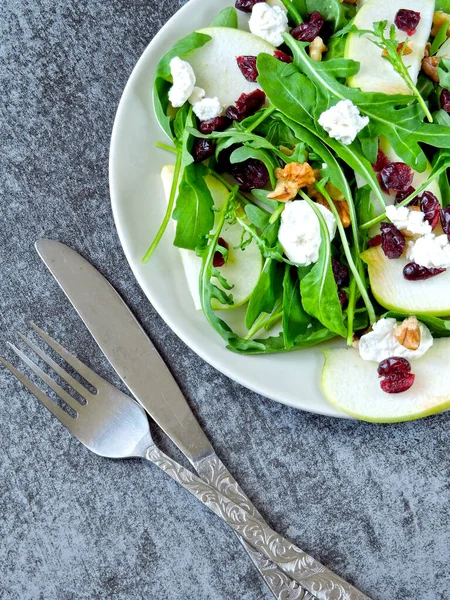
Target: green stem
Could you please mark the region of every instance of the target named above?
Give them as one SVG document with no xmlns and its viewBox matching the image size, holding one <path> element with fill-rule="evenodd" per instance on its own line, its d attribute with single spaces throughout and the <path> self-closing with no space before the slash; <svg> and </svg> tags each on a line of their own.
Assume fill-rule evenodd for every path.
<svg viewBox="0 0 450 600">
<path fill-rule="evenodd" d="M 357 287 L 356 283 L 356 279 L 353 277 L 350 283 L 349 292 L 347 314 L 347 330 L 348 328 L 347 345 L 351 347 L 353 342 L 354 326 L 354 320 L 356 301 L 356 291 Z"/>
<path fill-rule="evenodd" d="M 230 192 L 234 191 L 235 187 L 231 184 L 223 177 L 214 171 L 210 170 L 211 175 L 215 178 L 227 188 Z M 242 193 L 238 192 L 235 192 L 235 197 L 245 206 L 251 203 L 249 199 L 245 197 Z"/>
<path fill-rule="evenodd" d="M 397 208 L 402 207 L 407 205 L 417 196 L 427 188 L 437 178 L 448 168 L 448 164 L 445 164 L 439 169 L 426 181 L 422 185 L 403 201 L 396 205 Z M 362 231 L 368 229 L 374 225 L 378 224 L 386 218 L 386 213 L 384 212 L 383 214 L 361 225 L 360 228 Z"/>
<path fill-rule="evenodd" d="M 345 230 L 340 219 L 339 214 L 335 206 L 333 201 L 325 189 L 320 183 L 315 183 L 316 187 L 319 191 L 326 199 L 335 218 L 348 264 L 352 272 L 361 295 L 368 311 L 370 322 L 373 323 L 376 321 L 376 317 L 374 308 L 370 300 L 366 287 L 363 282 L 359 272 L 354 261 L 352 254 L 346 235 Z M 310 205 L 314 204 L 310 198 L 300 189 L 300 194 Z"/>
<path fill-rule="evenodd" d="M 285 209 L 285 205 L 284 203 L 280 203 L 280 204 L 277 208 L 272 214 L 269 220 L 269 224 L 271 224 L 275 223 L 284 210 Z"/>
<path fill-rule="evenodd" d="M 274 112 L 276 111 L 276 107 L 272 106 L 270 106 L 263 111 L 262 110 L 261 116 L 253 123 L 247 128 L 245 129 L 245 133 L 250 133 L 255 129 L 263 122 Z"/>
<path fill-rule="evenodd" d="M 263 328 L 267 330 L 277 322 L 281 317 L 283 313 L 282 310 L 280 313 L 279 309 L 281 306 L 281 302 L 278 302 L 270 314 L 264 313 L 258 318 L 244 339 L 249 340 L 251 339 Z"/>
<path fill-rule="evenodd" d="M 160 142 L 156 142 L 154 143 L 155 147 L 174 153 L 178 153 L 178 150 L 174 147 Z"/>
<path fill-rule="evenodd" d="M 281 0 L 283 4 L 287 10 L 289 16 L 296 26 L 303 22 L 303 20 L 300 14 L 297 10 L 293 4 L 291 0 Z"/>
<path fill-rule="evenodd" d="M 181 152 L 178 152 L 175 167 L 173 180 L 167 208 L 164 218 L 155 238 L 141 261 L 145 263 L 148 262 L 159 243 L 166 229 L 171 217 L 174 207 L 181 170 L 182 156 Z"/>
</svg>

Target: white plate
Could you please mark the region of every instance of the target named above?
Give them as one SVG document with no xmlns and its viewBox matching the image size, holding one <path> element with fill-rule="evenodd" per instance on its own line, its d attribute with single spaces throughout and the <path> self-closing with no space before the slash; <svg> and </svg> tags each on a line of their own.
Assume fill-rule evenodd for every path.
<svg viewBox="0 0 450 600">
<path fill-rule="evenodd" d="M 195 312 L 186 284 L 178 250 L 172 245 L 173 231 L 170 227 L 149 263 L 144 265 L 141 260 L 163 217 L 165 202 L 159 174 L 162 166 L 174 160 L 172 155 L 154 147 L 154 141 L 167 141 L 154 116 L 152 106 L 152 82 L 158 60 L 179 39 L 195 30 L 208 25 L 221 9 L 231 5 L 231 0 L 191 0 L 165 26 L 156 36 L 140 58 L 125 88 L 118 110 L 112 134 L 110 158 L 110 188 L 114 218 L 124 251 L 135 276 L 149 300 L 171 329 L 192 349 L 205 360 L 230 378 L 264 396 L 299 409 L 326 415 L 344 417 L 344 415 L 328 403 L 320 389 L 320 380 L 323 363 L 322 346 L 314 349 L 278 355 L 240 356 L 225 349 L 223 341 L 208 324 L 201 313 Z"/>
</svg>

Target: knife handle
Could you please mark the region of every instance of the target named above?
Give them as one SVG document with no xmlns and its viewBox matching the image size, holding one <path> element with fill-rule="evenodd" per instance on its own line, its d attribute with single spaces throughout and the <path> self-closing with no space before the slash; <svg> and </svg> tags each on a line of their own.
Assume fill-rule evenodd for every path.
<svg viewBox="0 0 450 600">
<path fill-rule="evenodd" d="M 319 600 L 370 600 L 368 597 L 328 569 L 309 555 L 295 546 L 273 530 L 262 520 L 250 514 L 201 479 L 159 450 L 156 446 L 152 444 L 145 453 L 145 458 L 157 466 L 218 516 L 251 545 L 256 550 L 260 551 L 267 558 L 276 563 L 283 572 L 298 583 Z"/>
<path fill-rule="evenodd" d="M 239 540 L 270 590 L 277 600 L 315 600 L 315 597 L 301 587 L 299 583 L 290 578 L 273 562 L 263 555 L 237 534 Z M 216 489 L 254 517 L 262 520 L 262 516 L 240 487 L 223 463 L 215 453 L 193 464 L 202 479 L 208 484 Z"/>
</svg>

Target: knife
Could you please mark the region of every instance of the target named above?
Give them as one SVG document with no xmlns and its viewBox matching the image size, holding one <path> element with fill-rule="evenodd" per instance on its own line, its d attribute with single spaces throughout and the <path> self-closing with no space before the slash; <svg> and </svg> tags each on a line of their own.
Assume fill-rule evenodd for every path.
<svg viewBox="0 0 450 600">
<path fill-rule="evenodd" d="M 215 453 L 168 368 L 136 319 L 117 292 L 101 274 L 87 261 L 71 248 L 57 241 L 44 239 L 36 243 L 36 250 L 74 307 L 110 363 L 133 395 L 160 427 L 185 455 L 203 479 L 261 521 L 266 523 Z M 369 600 L 369 598 L 291 543 L 280 536 L 275 544 L 267 539 L 266 556 L 268 549 L 271 561 L 242 542 L 275 597 L 282 599 L 327 600 L 341 599 L 352 600 Z M 289 572 L 291 579 L 275 565 L 277 561 L 283 564 L 283 570 Z"/>
</svg>

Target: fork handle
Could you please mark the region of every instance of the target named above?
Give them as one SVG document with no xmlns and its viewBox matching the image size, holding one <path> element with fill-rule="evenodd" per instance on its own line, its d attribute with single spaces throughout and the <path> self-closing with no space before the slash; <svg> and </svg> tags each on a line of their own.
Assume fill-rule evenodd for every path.
<svg viewBox="0 0 450 600">
<path fill-rule="evenodd" d="M 261 515 L 217 455 L 214 453 L 193 464 L 197 472 L 203 480 L 257 519 L 263 519 Z M 253 563 L 258 570 L 267 586 L 277 600 L 316 600 L 312 595 L 284 573 L 277 565 L 255 549 L 236 532 L 237 537 Z"/>
<path fill-rule="evenodd" d="M 266 556 L 270 560 L 276 563 L 283 572 L 298 583 L 319 600 L 370 600 L 368 597 L 270 528 L 264 521 L 247 512 L 224 495 L 162 452 L 154 444 L 146 450 L 145 458 L 157 466 L 217 515 L 254 548 Z"/>
</svg>

